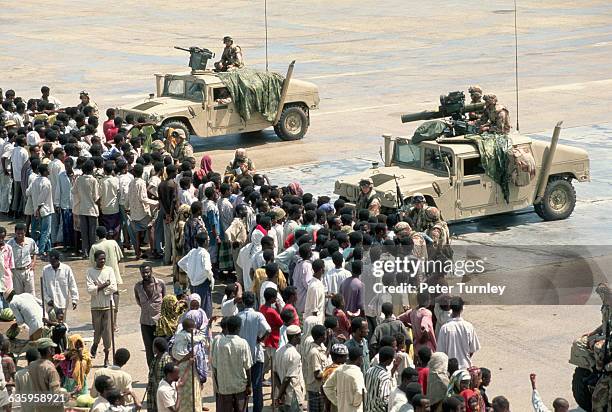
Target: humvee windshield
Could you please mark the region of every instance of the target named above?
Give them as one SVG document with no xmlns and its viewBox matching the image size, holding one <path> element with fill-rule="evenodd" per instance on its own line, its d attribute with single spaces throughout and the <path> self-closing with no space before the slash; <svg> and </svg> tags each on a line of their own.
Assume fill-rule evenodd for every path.
<svg viewBox="0 0 612 412">
<path fill-rule="evenodd" d="M 448 158 L 449 168 L 452 172 L 453 168 L 453 158 L 452 154 L 445 151 L 433 148 L 425 148 L 424 153 L 424 168 L 440 172 L 446 173 L 448 172 L 443 158 Z"/>
<path fill-rule="evenodd" d="M 178 98 L 183 98 L 199 102 L 203 102 L 203 96 L 202 92 L 204 87 L 203 83 L 191 80 L 187 80 L 180 78 L 175 78 L 167 77 L 165 80 L 163 96 Z"/>
<path fill-rule="evenodd" d="M 395 161 L 404 165 L 419 168 L 421 167 L 421 147 L 404 141 L 399 140 L 396 142 L 395 153 Z"/>
</svg>

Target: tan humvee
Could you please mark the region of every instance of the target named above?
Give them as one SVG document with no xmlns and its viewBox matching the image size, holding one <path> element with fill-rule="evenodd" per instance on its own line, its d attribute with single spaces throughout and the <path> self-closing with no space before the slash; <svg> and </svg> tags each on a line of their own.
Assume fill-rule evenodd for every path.
<svg viewBox="0 0 612 412">
<path fill-rule="evenodd" d="M 510 183 L 508 203 L 504 198 L 501 186 L 484 173 L 477 147 L 462 136 L 413 144 L 410 138 L 383 136 L 385 143 L 385 167 L 377 167 L 375 162 L 372 168 L 360 174 L 336 180 L 334 193 L 353 203 L 357 200 L 360 189 L 359 182 L 365 178 L 371 178 L 382 205 L 387 211 L 401 207 L 397 197 L 396 177 L 405 207 L 409 207 L 412 194 L 418 192 L 424 194 L 428 205 L 439 208 L 445 221 L 453 221 L 515 211 L 534 205 L 538 215 L 547 221 L 567 218 L 573 211 L 576 199 L 572 181 L 584 182 L 590 180 L 588 155 L 583 149 L 557 144 L 560 127 L 558 123 L 551 143 L 531 139 L 518 133 L 510 135 L 514 147 L 519 147 L 531 153 L 536 162 L 536 174 L 529 184 L 519 187 Z"/>
<path fill-rule="evenodd" d="M 156 94 L 129 104 L 119 106 L 117 115 L 123 117 L 131 114 L 137 118 L 142 117 L 164 129 L 168 127 L 183 129 L 187 136 L 207 137 L 260 131 L 272 126 L 281 140 L 298 140 L 304 136 L 310 124 L 310 110 L 318 108 L 320 99 L 317 86 L 309 82 L 292 79 L 293 62 L 286 76 L 281 97 L 281 104 L 275 120 L 271 122 L 258 113 L 254 113 L 247 122 L 243 121 L 231 99 L 222 99 L 230 94 L 215 72 L 208 70 L 198 70 L 183 74 L 156 74 Z"/>
</svg>

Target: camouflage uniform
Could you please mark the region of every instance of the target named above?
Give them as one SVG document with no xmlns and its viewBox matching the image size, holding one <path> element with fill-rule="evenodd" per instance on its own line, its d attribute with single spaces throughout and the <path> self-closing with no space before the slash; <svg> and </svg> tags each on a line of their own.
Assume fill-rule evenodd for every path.
<svg viewBox="0 0 612 412">
<path fill-rule="evenodd" d="M 411 207 L 407 217 L 410 224 L 413 229 L 417 232 L 424 232 L 428 229 L 430 225 L 427 218 L 426 214 L 427 206 L 421 208 Z"/>
<path fill-rule="evenodd" d="M 484 99 L 487 103 L 481 116 L 478 122 L 479 125 L 484 126 L 489 126 L 489 132 L 496 133 L 508 134 L 511 129 L 509 118 L 509 111 L 504 106 L 497 104 L 497 96 L 489 94 L 485 96 Z M 490 100 L 492 104 L 488 104 Z"/>
<path fill-rule="evenodd" d="M 483 92 L 481 87 L 477 85 L 469 87 L 468 91 L 471 97 L 471 101 L 470 104 L 476 104 L 482 102 L 482 98 Z M 482 115 L 481 113 L 471 112 L 468 115 L 468 119 L 471 121 L 475 121 L 479 120 Z"/>
<path fill-rule="evenodd" d="M 358 210 L 365 209 L 369 210 L 370 214 L 373 216 L 377 216 L 380 212 L 380 208 L 381 206 L 380 201 L 378 196 L 375 192 L 373 187 L 370 192 L 367 194 L 360 192 L 356 202 L 356 209 Z"/>
<path fill-rule="evenodd" d="M 413 230 L 408 222 L 398 222 L 394 227 L 394 231 L 396 236 L 401 242 L 401 238 L 410 237 L 413 243 L 413 248 L 412 253 L 416 258 L 421 259 L 427 259 L 428 255 L 427 250 L 427 246 L 425 240 L 421 234 Z"/>
<path fill-rule="evenodd" d="M 178 144 L 177 144 L 172 155 L 173 159 L 175 159 L 182 163 L 186 160 L 191 160 L 189 161 L 195 162 L 193 147 L 188 143 L 188 142 L 184 141 Z"/>
<path fill-rule="evenodd" d="M 244 66 L 242 55 L 241 47 L 236 45 L 232 43 L 231 45 L 226 45 L 223 51 L 221 56 L 221 60 L 215 63 L 216 70 L 221 71 L 226 71 L 231 68 L 240 68 Z"/>
</svg>

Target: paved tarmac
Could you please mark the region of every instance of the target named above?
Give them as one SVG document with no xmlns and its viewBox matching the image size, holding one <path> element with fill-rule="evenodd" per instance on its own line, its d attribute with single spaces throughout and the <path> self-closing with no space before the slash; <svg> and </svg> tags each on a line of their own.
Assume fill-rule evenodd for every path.
<svg viewBox="0 0 612 412">
<path fill-rule="evenodd" d="M 567 305 L 471 305 L 464 316 L 475 324 L 482 346 L 474 361 L 494 371 L 489 396 L 503 394 L 510 399 L 513 410 L 530 411 L 529 371 L 538 372 L 540 392 L 549 405 L 557 395 L 571 400 L 571 366 L 566 363 L 572 339 L 598 325 L 598 303 L 584 291 L 608 272 L 607 248 L 612 241 L 606 227 L 610 227 L 610 126 L 612 42 L 611 4 L 606 1 L 562 2 L 518 1 L 520 131 L 548 138 L 556 121 L 564 119 L 563 141 L 588 149 L 592 160 L 592 183 L 577 185 L 578 204 L 570 220 L 542 223 L 534 213 L 523 213 L 451 225 L 457 245 L 502 245 L 512 250 L 490 276 L 494 279 L 502 272 L 509 285 L 521 291 L 533 289 L 531 281 L 550 280 L 557 299 L 581 297 Z M 235 147 L 246 146 L 255 163 L 281 184 L 297 178 L 315 193 L 330 192 L 335 177 L 369 165 L 368 160 L 377 160 L 381 134 L 410 135 L 416 124 L 401 125 L 399 115 L 436 107 L 438 96 L 476 83 L 496 95 L 509 108 L 514 126 L 516 121 L 514 77 L 514 15 L 508 2 L 449 1 L 429 4 L 392 0 L 382 4 L 343 0 L 334 2 L 314 1 L 299 10 L 288 10 L 286 1 L 270 0 L 268 6 L 270 69 L 283 72 L 290 61 L 296 59 L 295 77 L 316 83 L 320 87 L 321 109 L 312 113 L 312 124 L 305 139 L 298 142 L 281 142 L 270 129 L 255 137 L 243 135 L 214 138 L 196 143 L 196 149 L 212 154 L 217 169 L 223 168 Z M 110 0 L 100 4 L 60 0 L 42 10 L 36 1 L 26 0 L 3 7 L 0 23 L 5 29 L 0 39 L 4 72 L 0 87 L 17 89 L 18 95 L 35 96 L 43 82 L 66 104 L 77 104 L 79 90 L 87 89 L 102 110 L 148 95 L 154 88 L 153 73 L 186 71 L 187 56 L 171 47 L 197 45 L 221 51 L 220 37 L 230 33 L 243 48 L 248 65 L 265 68 L 263 3 L 229 0 L 222 7 L 205 2 L 172 5 L 161 1 Z M 147 382 L 137 320 L 138 310 L 131 296 L 139 262 L 129 260 L 124 264 L 126 273 L 117 344 L 131 349 L 134 357 L 127 366 L 140 392 Z M 78 311 L 68 314 L 70 329 L 90 336 L 88 299 L 85 295 Z M 574 260 L 558 253 L 533 253 L 523 261 L 528 246 L 545 250 L 548 244 L 590 246 L 586 252 L 577 247 Z M 84 263 L 71 263 L 84 293 Z M 156 268 L 156 274 L 168 281 L 169 268 Z M 572 270 L 578 271 L 580 289 L 572 281 Z M 213 394 L 207 384 L 207 401 Z"/>
</svg>

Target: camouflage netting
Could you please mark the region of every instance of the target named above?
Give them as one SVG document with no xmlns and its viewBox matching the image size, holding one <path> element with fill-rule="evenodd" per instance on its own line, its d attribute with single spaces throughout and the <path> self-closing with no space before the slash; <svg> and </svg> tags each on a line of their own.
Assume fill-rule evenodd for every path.
<svg viewBox="0 0 612 412">
<path fill-rule="evenodd" d="M 257 71 L 249 68 L 234 70 L 217 74 L 227 88 L 241 117 L 245 122 L 249 120 L 253 113 L 260 113 L 269 121 L 273 121 L 276 116 L 280 100 L 283 81 L 284 77 L 278 73 Z"/>
<path fill-rule="evenodd" d="M 509 187 L 510 177 L 508 165 L 508 160 L 509 152 L 512 147 L 512 142 L 508 135 L 490 133 L 486 133 L 481 135 L 468 135 L 464 137 L 476 143 L 481 157 L 481 162 L 486 174 L 499 184 L 502 190 L 505 199 L 507 203 L 509 199 Z"/>
<path fill-rule="evenodd" d="M 432 121 L 427 121 L 420 125 L 415 131 L 412 138 L 412 143 L 417 144 L 423 141 L 428 141 L 435 140 L 439 137 L 443 136 L 447 125 L 444 121 L 438 120 L 430 120 Z"/>
</svg>

